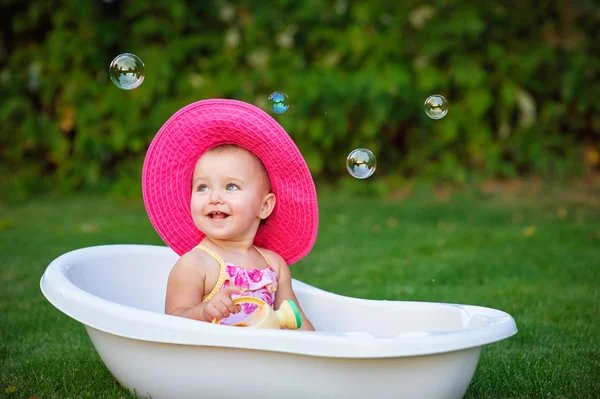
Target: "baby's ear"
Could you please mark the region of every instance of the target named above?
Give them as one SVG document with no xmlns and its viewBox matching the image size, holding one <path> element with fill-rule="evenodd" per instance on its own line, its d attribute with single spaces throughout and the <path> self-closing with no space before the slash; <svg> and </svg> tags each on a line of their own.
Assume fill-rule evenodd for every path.
<svg viewBox="0 0 600 399">
<path fill-rule="evenodd" d="M 275 206 L 276 202 L 276 198 L 274 194 L 273 193 L 269 193 L 264 197 L 262 206 L 259 215 L 260 218 L 264 220 L 265 219 L 271 214 Z"/>
</svg>

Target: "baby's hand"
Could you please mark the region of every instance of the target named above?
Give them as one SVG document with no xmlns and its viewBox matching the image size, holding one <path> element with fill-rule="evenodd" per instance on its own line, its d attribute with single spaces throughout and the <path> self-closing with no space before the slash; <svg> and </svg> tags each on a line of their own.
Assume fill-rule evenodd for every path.
<svg viewBox="0 0 600 399">
<path fill-rule="evenodd" d="M 242 288 L 235 286 L 230 286 L 216 293 L 211 300 L 204 304 L 203 317 L 205 321 L 210 322 L 214 319 L 222 319 L 227 317 L 231 314 L 237 313 L 242 310 L 240 305 L 235 305 L 231 297 L 232 293 L 243 294 L 244 290 Z"/>
</svg>

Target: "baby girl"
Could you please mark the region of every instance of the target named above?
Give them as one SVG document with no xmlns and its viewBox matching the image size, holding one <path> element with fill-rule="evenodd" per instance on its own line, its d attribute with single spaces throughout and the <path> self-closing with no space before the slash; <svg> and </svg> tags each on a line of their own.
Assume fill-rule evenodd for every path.
<svg viewBox="0 0 600 399">
<path fill-rule="evenodd" d="M 277 310 L 285 300 L 292 300 L 297 306 L 301 316 L 301 330 L 315 330 L 299 304 L 292 287 L 292 279 L 289 266 L 307 254 L 315 242 L 318 224 L 318 213 L 315 188 L 307 166 L 295 144 L 279 124 L 267 114 L 252 105 L 233 100 L 206 100 L 191 104 L 176 113 L 162 128 L 153 140 L 144 163 L 143 180 L 144 201 L 151 221 L 161 237 L 181 256 L 172 269 L 168 278 L 165 307 L 167 314 L 209 322 L 221 318 L 221 324 L 238 324 L 257 308 L 254 304 L 235 305 L 233 301 L 238 296 L 254 296 Z"/>
</svg>

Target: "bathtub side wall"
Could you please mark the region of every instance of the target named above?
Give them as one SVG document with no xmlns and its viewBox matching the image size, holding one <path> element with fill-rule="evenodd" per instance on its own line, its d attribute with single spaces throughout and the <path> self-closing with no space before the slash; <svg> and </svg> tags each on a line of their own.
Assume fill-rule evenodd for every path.
<svg viewBox="0 0 600 399">
<path fill-rule="evenodd" d="M 167 282 L 169 273 L 179 257 L 165 247 L 163 251 L 151 250 L 129 249 L 124 252 L 113 246 L 106 246 L 106 251 L 96 251 L 95 256 L 91 256 L 82 261 L 71 265 L 65 269 L 65 275 L 69 281 L 82 290 L 106 300 L 127 306 L 158 313 L 164 313 L 164 308 Z"/>
<path fill-rule="evenodd" d="M 348 398 L 410 398 L 455 399 L 463 397 L 473 376 L 480 354 L 480 347 L 437 355 L 390 359 L 352 359 L 324 358 L 255 350 L 166 344 L 131 340 L 88 328 L 88 332 L 97 350 L 107 367 L 120 383 L 139 394 L 149 394 L 153 399 L 170 398 L 182 399 L 204 397 L 216 399 L 239 397 L 260 397 L 264 399 Z"/>
</svg>

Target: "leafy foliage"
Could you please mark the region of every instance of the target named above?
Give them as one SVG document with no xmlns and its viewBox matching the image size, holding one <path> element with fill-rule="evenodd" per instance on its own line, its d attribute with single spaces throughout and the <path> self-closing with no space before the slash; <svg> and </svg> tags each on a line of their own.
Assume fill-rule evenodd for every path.
<svg viewBox="0 0 600 399">
<path fill-rule="evenodd" d="M 378 156 L 377 176 L 387 183 L 400 176 L 425 176 L 461 184 L 472 174 L 488 177 L 511 177 L 524 174 L 568 176 L 599 167 L 600 111 L 597 88 L 600 59 L 595 41 L 599 35 L 600 9 L 590 1 L 457 2 L 452 0 L 390 2 L 350 1 L 275 1 L 262 5 L 249 1 L 151 1 L 3 0 L 0 5 L 0 125 L 0 183 L 4 192 L 23 197 L 44 190 L 71 192 L 80 189 L 115 190 L 124 195 L 138 195 L 141 168 L 145 150 L 160 126 L 180 107 L 197 100 L 216 97 L 241 99 L 267 110 L 267 98 L 274 90 L 288 93 L 291 105 L 286 114 L 273 115 L 293 137 L 316 177 L 334 180 L 347 176 L 344 166 L 346 155 L 356 147 L 367 147 Z M 133 91 L 120 90 L 109 80 L 108 67 L 114 56 L 127 52 L 137 54 L 146 64 L 146 80 Z M 449 115 L 435 122 L 423 113 L 423 100 L 436 92 L 449 99 Z"/>
</svg>

